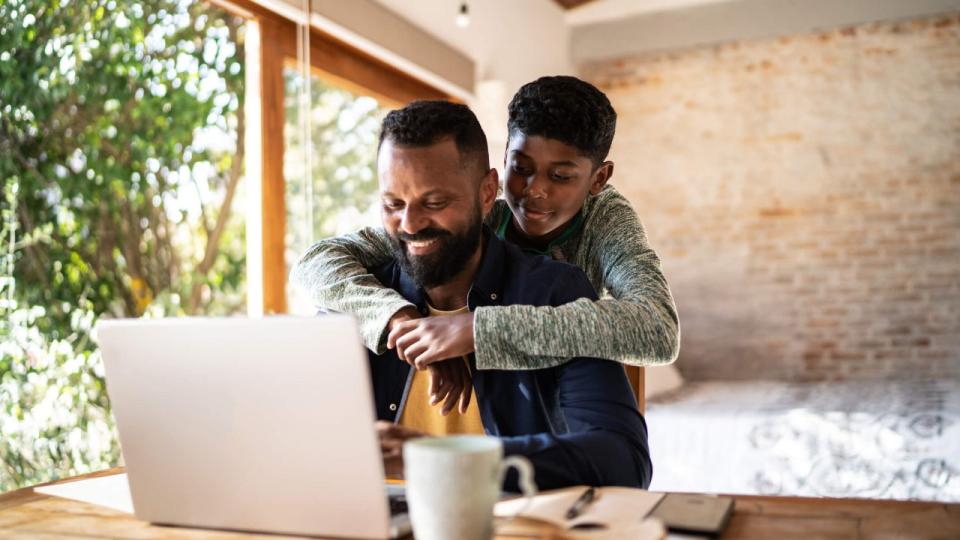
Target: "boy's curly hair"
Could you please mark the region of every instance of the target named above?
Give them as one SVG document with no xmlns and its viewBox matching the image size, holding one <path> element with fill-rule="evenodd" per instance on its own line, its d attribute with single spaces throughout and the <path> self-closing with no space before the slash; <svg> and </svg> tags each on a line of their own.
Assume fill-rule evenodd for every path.
<svg viewBox="0 0 960 540">
<path fill-rule="evenodd" d="M 591 84 L 571 76 L 546 76 L 526 84 L 519 89 L 509 104 L 508 131 L 511 137 L 517 132 L 530 136 L 535 135 L 558 140 L 575 147 L 585 156 L 591 159 L 595 167 L 600 165 L 607 157 L 615 132 L 617 115 L 606 95 Z"/>
</svg>

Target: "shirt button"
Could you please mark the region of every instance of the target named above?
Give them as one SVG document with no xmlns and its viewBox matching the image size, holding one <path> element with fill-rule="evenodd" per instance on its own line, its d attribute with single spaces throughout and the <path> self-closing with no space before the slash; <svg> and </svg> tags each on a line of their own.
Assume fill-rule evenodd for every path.
<svg viewBox="0 0 960 540">
<path fill-rule="evenodd" d="M 397 405 L 396 403 L 393 403 L 389 404 L 389 410 L 392 411 L 396 411 L 397 409 Z"/>
<path fill-rule="evenodd" d="M 490 296 L 491 300 L 496 300 L 497 298 L 497 294 L 492 292 Z"/>
</svg>

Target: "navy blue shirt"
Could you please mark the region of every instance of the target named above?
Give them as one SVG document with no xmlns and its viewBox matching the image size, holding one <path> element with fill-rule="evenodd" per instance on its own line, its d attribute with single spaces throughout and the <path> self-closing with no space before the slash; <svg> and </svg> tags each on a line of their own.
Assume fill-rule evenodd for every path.
<svg viewBox="0 0 960 540">
<path fill-rule="evenodd" d="M 574 358 L 557 367 L 527 371 L 477 370 L 474 357 L 469 355 L 474 391 L 486 434 L 501 437 L 507 455 L 524 455 L 533 462 L 538 487 L 543 490 L 574 485 L 649 487 L 652 472 L 645 424 L 621 363 L 589 358 Z M 471 312 L 479 306 L 518 304 L 556 306 L 581 298 L 597 299 L 597 295 L 582 270 L 572 265 L 527 253 L 495 236 L 490 229 L 484 227 L 485 244 L 482 259 L 467 300 Z M 410 366 L 399 360 L 394 349 L 380 356 L 368 351 L 378 419 L 395 422 L 400 418 L 412 375 Z M 394 261 L 373 272 L 381 283 L 397 291 L 426 315 L 426 294 Z M 517 492 L 516 475 L 507 476 L 505 489 Z"/>
</svg>

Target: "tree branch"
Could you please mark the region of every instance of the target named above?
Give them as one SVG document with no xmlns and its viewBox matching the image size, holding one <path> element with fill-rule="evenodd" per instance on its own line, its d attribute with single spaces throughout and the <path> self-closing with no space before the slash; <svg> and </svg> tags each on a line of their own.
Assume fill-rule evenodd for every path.
<svg viewBox="0 0 960 540">
<path fill-rule="evenodd" d="M 197 267 L 195 273 L 196 279 L 192 287 L 188 305 L 188 313 L 195 313 L 199 306 L 202 287 L 200 277 L 206 275 L 212 268 L 219 250 L 219 242 L 231 214 L 232 203 L 242 174 L 245 151 L 245 114 L 242 106 L 237 109 L 237 140 L 236 151 L 228 175 L 228 181 L 223 201 L 217 217 L 216 224 L 208 236 L 203 259 Z"/>
</svg>

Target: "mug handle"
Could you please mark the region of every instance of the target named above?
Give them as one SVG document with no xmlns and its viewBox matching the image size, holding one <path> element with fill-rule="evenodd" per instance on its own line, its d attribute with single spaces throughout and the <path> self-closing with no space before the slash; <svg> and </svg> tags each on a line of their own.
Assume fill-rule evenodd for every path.
<svg viewBox="0 0 960 540">
<path fill-rule="evenodd" d="M 525 499 L 525 503 L 520 509 L 507 519 L 512 520 L 527 510 L 532 502 L 533 497 L 537 494 L 538 490 L 534 480 L 533 466 L 527 458 L 517 455 L 507 457 L 502 461 L 500 471 L 500 480 L 499 484 L 502 485 L 505 476 L 509 468 L 514 467 L 518 473 L 518 484 Z"/>
</svg>

